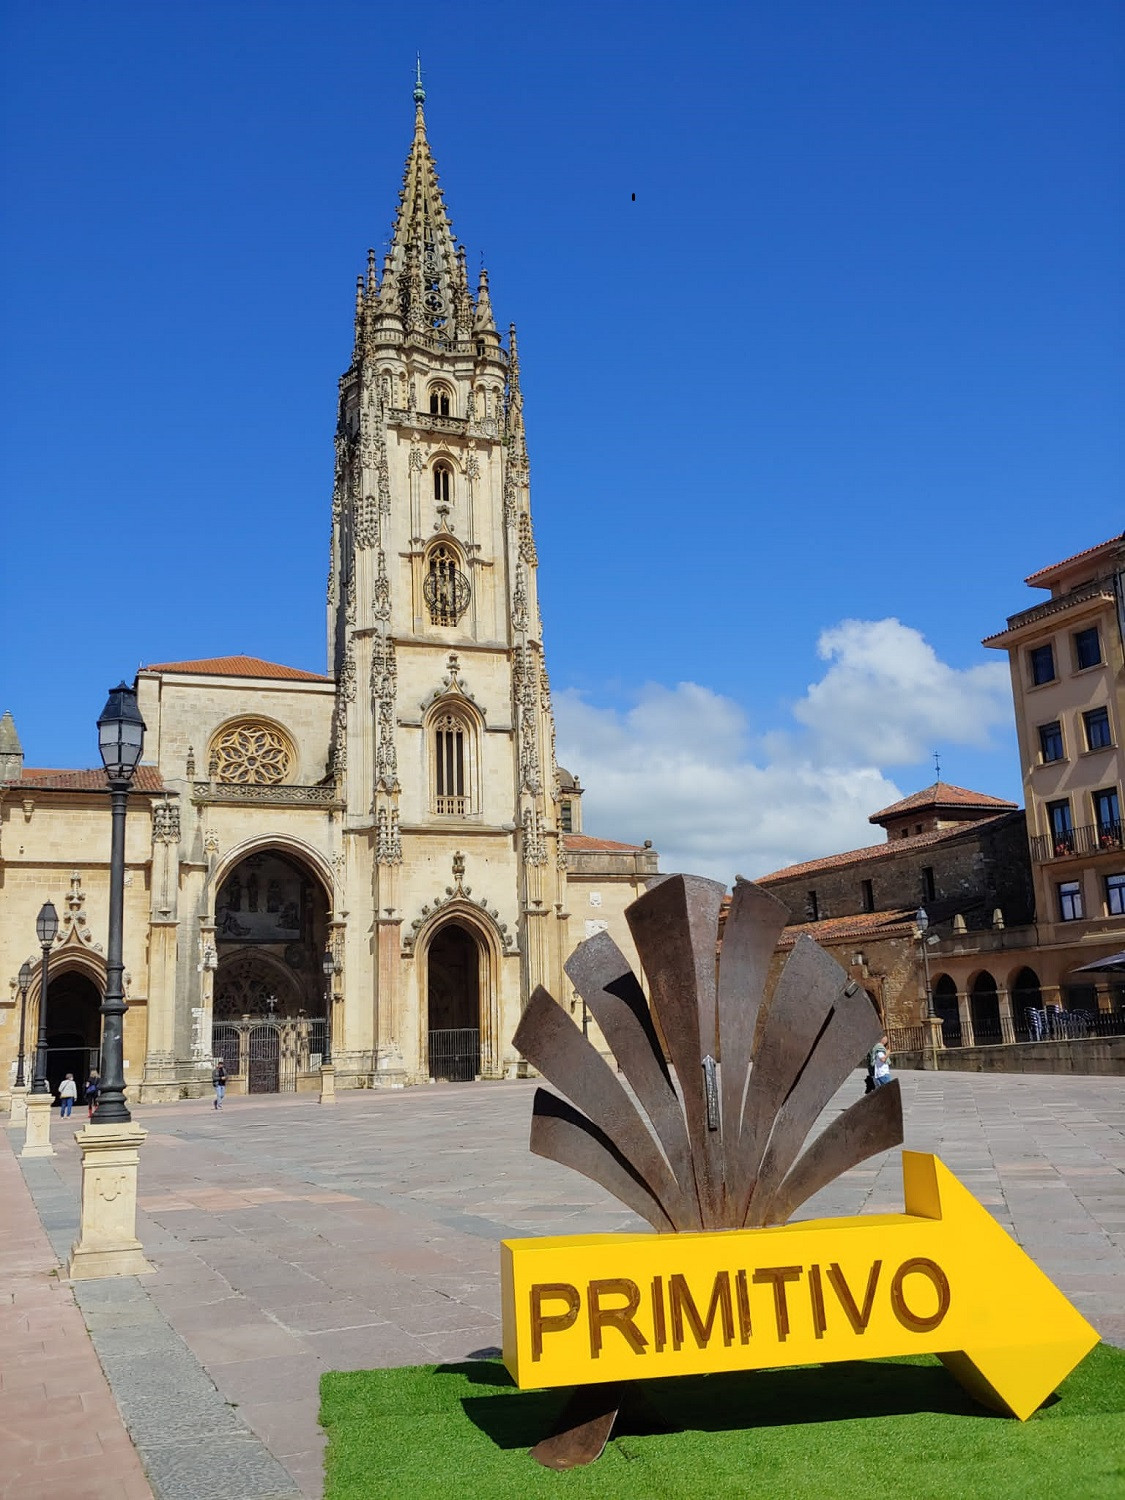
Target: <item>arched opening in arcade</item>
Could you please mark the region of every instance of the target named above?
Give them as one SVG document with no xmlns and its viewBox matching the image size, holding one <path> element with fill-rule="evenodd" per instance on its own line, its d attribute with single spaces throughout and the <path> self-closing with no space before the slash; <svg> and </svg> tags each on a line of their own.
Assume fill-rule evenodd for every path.
<svg viewBox="0 0 1125 1500">
<path fill-rule="evenodd" d="M 80 1100 L 91 1069 L 99 1067 L 102 992 L 90 976 L 80 970 L 69 969 L 49 979 L 47 995 L 47 1079 L 51 1093 L 57 1098 L 59 1085 L 68 1073 L 74 1074 Z M 30 1081 L 34 1074 L 37 1025 L 36 1033 L 28 1037 L 27 1077 Z"/>
<path fill-rule="evenodd" d="M 1040 980 L 1035 970 L 1025 966 L 1016 975 L 1011 985 L 1011 996 L 1014 1027 L 1017 1041 L 1037 1040 L 1045 1034 L 1045 1015 Z"/>
<path fill-rule="evenodd" d="M 952 977 L 943 973 L 937 978 L 932 990 L 935 1015 L 942 1021 L 942 1040 L 945 1047 L 956 1047 L 961 1045 L 962 1040 L 960 1016 L 958 1005 L 956 984 Z"/>
<path fill-rule="evenodd" d="M 997 986 L 994 977 L 987 971 L 982 971 L 973 982 L 970 993 L 970 1009 L 975 1043 L 979 1045 L 999 1044 L 1002 1040 L 1002 1034 Z"/>
<path fill-rule="evenodd" d="M 429 945 L 426 963 L 428 1045 L 429 1070 L 431 1078 L 454 1082 L 474 1081 L 479 1075 L 481 1067 L 480 1008 L 482 957 L 481 945 L 473 933 L 460 923 L 450 921 L 435 934 Z"/>
<path fill-rule="evenodd" d="M 257 849 L 237 863 L 221 881 L 214 906 L 217 967 L 214 980 L 212 1050 L 245 1093 L 293 1092 L 317 1078 L 327 1042 L 328 1010 L 326 983 L 322 965 L 329 938 L 329 896 L 320 878 L 297 855 L 274 847 Z"/>
</svg>

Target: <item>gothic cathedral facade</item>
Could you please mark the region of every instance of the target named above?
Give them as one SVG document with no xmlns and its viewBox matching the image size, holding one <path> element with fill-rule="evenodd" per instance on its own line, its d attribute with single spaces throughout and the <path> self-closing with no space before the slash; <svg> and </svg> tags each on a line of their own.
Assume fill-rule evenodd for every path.
<svg viewBox="0 0 1125 1500">
<path fill-rule="evenodd" d="M 329 1054 L 341 1086 L 397 1086 L 432 1078 L 502 1078 L 520 1068 L 510 1041 L 530 992 L 539 984 L 576 1009 L 562 966 L 577 942 L 607 927 L 633 960 L 623 909 L 658 871 L 656 851 L 583 833 L 579 782 L 558 766 L 542 628 L 516 333 L 499 336 L 484 270 L 474 291 L 446 213 L 417 88 L 415 126 L 389 252 L 380 273 L 372 253 L 357 286 L 353 358 L 340 383 L 327 605 L 328 671 L 323 675 L 244 657 L 168 662 L 141 669 L 136 686 L 148 737 L 129 816 L 125 959 L 129 977 L 126 1053 L 133 1092 L 150 1099 L 183 1097 L 205 1089 L 213 1056 L 223 1056 L 238 1092 L 313 1088 Z M 94 1061 L 108 882 L 109 808 L 99 773 L 28 770 L 13 719 L 0 720 L 1 951 L 13 978 L 0 1002 L 0 1056 L 15 1076 L 17 1015 L 30 1006 L 30 1037 L 39 1001 L 34 912 L 51 896 L 65 918 L 49 961 L 48 1000 L 52 1077 Z M 34 976 L 23 992 L 14 976 L 29 956 Z"/>
</svg>

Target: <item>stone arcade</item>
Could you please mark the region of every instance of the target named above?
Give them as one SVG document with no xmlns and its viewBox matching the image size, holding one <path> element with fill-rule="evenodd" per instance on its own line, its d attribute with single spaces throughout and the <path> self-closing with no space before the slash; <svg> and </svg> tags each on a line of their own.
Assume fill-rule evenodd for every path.
<svg viewBox="0 0 1125 1500">
<path fill-rule="evenodd" d="M 135 683 L 148 737 L 128 816 L 125 932 L 127 1081 L 135 1098 L 177 1098 L 207 1089 L 213 1055 L 224 1056 L 234 1092 L 315 1088 L 328 1041 L 341 1087 L 510 1076 L 519 1065 L 510 1039 L 535 984 L 573 998 L 561 965 L 577 941 L 608 927 L 629 957 L 634 953 L 621 913 L 658 868 L 655 851 L 582 834 L 579 782 L 558 766 L 540 618 L 518 353 L 514 326 L 501 342 L 483 269 L 474 295 L 444 204 L 426 135 L 422 87 L 390 249 L 380 275 L 372 252 L 356 290 L 354 357 L 340 384 L 327 608 L 329 674 L 320 675 L 242 656 L 147 665 Z M 50 1080 L 86 1070 L 97 1051 L 108 894 L 109 815 L 102 772 L 27 769 L 13 719 L 0 720 L 0 973 L 13 977 L 30 957 L 36 976 L 27 996 L 27 1036 L 34 1037 L 39 989 L 34 913 L 50 897 L 64 916 L 49 968 Z M 7 1090 L 15 1072 L 21 998 L 14 976 L 0 996 L 0 1086 Z"/>
</svg>

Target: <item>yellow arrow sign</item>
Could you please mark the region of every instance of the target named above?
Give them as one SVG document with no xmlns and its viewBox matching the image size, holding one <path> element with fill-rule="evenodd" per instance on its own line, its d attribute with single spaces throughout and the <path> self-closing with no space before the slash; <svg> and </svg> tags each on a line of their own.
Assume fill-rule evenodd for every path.
<svg viewBox="0 0 1125 1500">
<path fill-rule="evenodd" d="M 905 1213 L 797 1223 L 777 1228 L 710 1233 L 593 1235 L 502 1242 L 503 1357 L 519 1387 L 543 1387 L 927 1353 L 935 1354 L 976 1399 L 1025 1420 L 1098 1342 L 1098 1334 L 1009 1236 L 935 1156 L 903 1151 Z"/>
</svg>

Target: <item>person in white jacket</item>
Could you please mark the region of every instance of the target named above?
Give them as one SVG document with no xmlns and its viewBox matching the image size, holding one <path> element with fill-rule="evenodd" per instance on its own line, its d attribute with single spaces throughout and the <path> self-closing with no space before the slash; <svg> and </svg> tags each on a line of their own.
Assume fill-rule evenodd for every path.
<svg viewBox="0 0 1125 1500">
<path fill-rule="evenodd" d="M 67 1073 L 59 1088 L 60 1112 L 60 1118 L 69 1118 L 78 1094 L 77 1086 L 72 1073 Z"/>
</svg>

